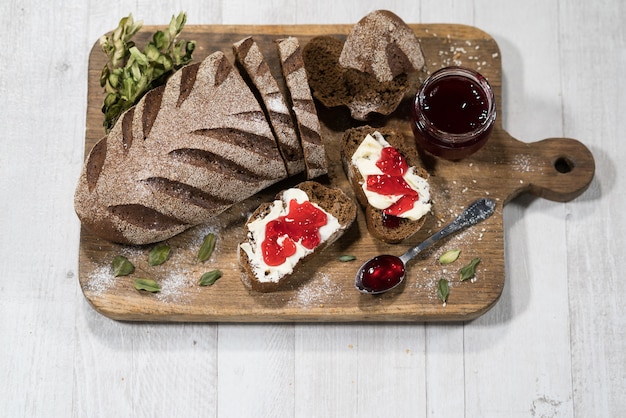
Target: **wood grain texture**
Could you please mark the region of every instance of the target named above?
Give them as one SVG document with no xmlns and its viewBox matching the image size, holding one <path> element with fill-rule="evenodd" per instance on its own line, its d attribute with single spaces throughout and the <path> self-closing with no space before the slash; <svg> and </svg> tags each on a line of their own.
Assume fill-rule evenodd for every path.
<svg viewBox="0 0 626 418">
<path fill-rule="evenodd" d="M 622 3 L 615 2 L 596 9 L 584 3 L 577 7 L 566 3 L 560 8 L 561 28 L 561 65 L 569 70 L 563 72 L 562 81 L 565 134 L 576 131 L 585 138 L 597 159 L 598 173 L 588 192 L 565 210 L 567 225 L 564 239 L 566 243 L 568 288 L 570 313 L 570 336 L 572 355 L 572 376 L 573 394 L 588 393 L 574 398 L 573 407 L 577 416 L 592 415 L 600 411 L 607 416 L 622 415 L 626 409 L 626 399 L 621 388 L 626 381 L 626 362 L 624 358 L 624 342 L 626 338 L 626 281 L 622 280 L 623 262 L 622 254 L 626 244 L 626 223 L 623 216 L 617 213 L 626 201 L 626 179 L 623 162 L 626 155 L 623 138 L 626 121 L 622 116 L 625 108 L 624 93 L 626 86 L 621 71 L 626 60 L 626 37 L 619 23 L 626 14 L 626 6 Z M 582 50 L 586 52 L 585 66 L 577 65 Z M 603 31 L 594 30 L 595 22 L 602 22 Z"/>
<path fill-rule="evenodd" d="M 369 237 L 361 215 L 356 226 L 348 231 L 343 238 L 295 275 L 297 286 L 262 295 L 249 290 L 240 281 L 236 248 L 245 235 L 242 226 L 247 216 L 260 202 L 270 200 L 281 189 L 297 183 L 298 179 L 290 179 L 234 207 L 207 224 L 168 240 L 175 253 L 172 260 L 155 269 L 145 264 L 147 249 L 123 247 L 108 243 L 83 230 L 81 235 L 80 268 L 79 279 L 85 296 L 98 311 L 114 319 L 152 321 L 380 321 L 465 320 L 480 316 L 495 304 L 503 288 L 505 274 L 503 245 L 502 206 L 515 196 L 527 192 L 553 200 L 568 201 L 584 191 L 593 177 L 595 161 L 585 146 L 571 139 L 554 138 L 531 144 L 522 143 L 509 136 L 498 121 L 488 144 L 472 157 L 454 163 L 422 154 L 422 163 L 431 175 L 431 190 L 434 208 L 423 229 L 400 246 L 384 245 Z M 469 203 L 480 196 L 490 196 L 498 201 L 496 215 L 483 223 L 450 239 L 447 245 L 462 248 L 460 263 L 467 264 L 472 258 L 481 257 L 476 283 L 462 285 L 434 262 L 446 246 L 437 246 L 408 268 L 406 285 L 401 289 L 375 298 L 354 292 L 353 279 L 360 263 L 379 253 L 401 253 L 452 220 Z M 428 72 L 446 65 L 463 65 L 475 67 L 490 80 L 499 104 L 501 95 L 501 72 L 500 51 L 495 41 L 479 29 L 462 25 L 413 25 L 427 59 Z M 343 38 L 350 29 L 350 25 L 304 26 L 199 26 L 187 28 L 188 36 L 197 41 L 196 60 L 201 59 L 218 49 L 230 54 L 232 43 L 252 34 L 267 57 L 270 67 L 280 81 L 277 56 L 271 48 L 275 39 L 289 35 L 298 37 L 302 45 L 313 36 L 328 34 Z M 342 109 L 319 108 L 329 166 L 329 183 L 353 194 L 340 167 L 338 143 L 343 131 L 354 123 Z M 99 47 L 95 46 L 91 54 L 87 121 L 86 152 L 102 135 L 100 105 L 103 95 L 96 76 L 105 61 Z M 403 133 L 408 144 L 412 143 L 408 112 L 411 96 L 407 97 L 395 113 L 372 123 L 393 128 Z M 134 276 L 106 279 L 106 268 L 117 253 L 127 253 L 138 269 Z M 194 255 L 206 230 L 218 235 L 218 250 L 208 265 L 195 263 Z M 163 283 L 164 291 L 155 296 L 139 292 L 132 287 L 132 278 L 147 276 Z M 454 289 L 445 309 L 436 296 L 436 281 L 447 274 Z M 200 288 L 196 283 L 202 272 L 219 268 L 225 275 L 211 288 Z M 343 254 L 356 255 L 357 262 L 343 264 L 337 258 Z"/>
</svg>

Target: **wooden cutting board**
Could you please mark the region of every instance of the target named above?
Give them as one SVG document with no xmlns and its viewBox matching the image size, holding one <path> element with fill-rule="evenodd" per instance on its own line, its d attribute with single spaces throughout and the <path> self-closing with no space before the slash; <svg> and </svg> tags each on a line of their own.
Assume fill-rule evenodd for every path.
<svg viewBox="0 0 626 418">
<path fill-rule="evenodd" d="M 431 176 L 433 210 L 422 230 L 402 244 L 390 245 L 373 240 L 368 234 L 362 212 L 358 213 L 357 222 L 342 238 L 313 260 L 294 276 L 293 285 L 281 291 L 265 294 L 253 292 L 242 284 L 237 259 L 237 245 L 245 236 L 244 225 L 249 214 L 262 202 L 271 200 L 279 190 L 298 183 L 303 178 L 292 178 L 233 207 L 207 224 L 192 229 L 166 242 L 172 247 L 172 257 L 161 266 L 149 267 L 147 260 L 151 246 L 137 247 L 115 245 L 97 238 L 82 228 L 79 257 L 79 282 L 85 297 L 97 311 L 113 319 L 132 321 L 256 322 L 311 321 L 456 321 L 476 318 L 492 307 L 500 297 L 505 281 L 503 206 L 519 194 L 528 192 L 554 201 L 569 201 L 588 188 L 594 174 L 594 158 L 586 147 L 574 139 L 552 138 L 534 143 L 524 143 L 513 138 L 503 129 L 499 118 L 487 145 L 471 157 L 455 163 L 424 155 L 422 161 Z M 473 27 L 447 24 L 410 24 L 420 40 L 426 60 L 426 70 L 415 77 L 415 88 L 431 72 L 443 66 L 460 65 L 476 69 L 488 78 L 495 92 L 500 110 L 502 86 L 501 55 L 497 44 L 487 33 Z M 353 288 L 354 276 L 360 265 L 375 254 L 388 253 L 399 255 L 448 223 L 471 201 L 484 196 L 497 200 L 496 213 L 485 222 L 450 237 L 428 250 L 409 266 L 405 282 L 400 288 L 379 296 L 362 295 Z M 274 40 L 286 36 L 297 36 L 302 47 L 315 35 L 332 35 L 344 40 L 352 25 L 310 26 L 191 26 L 184 29 L 182 38 L 198 42 L 193 60 L 199 60 L 220 49 L 233 61 L 231 45 L 246 36 L 253 35 L 269 62 L 272 71 L 282 84 Z M 328 109 L 318 106 L 330 169 L 328 183 L 340 187 L 353 196 L 340 164 L 338 142 L 344 130 L 356 124 L 345 109 Z M 98 81 L 106 58 L 97 43 L 90 53 L 85 153 L 103 136 L 101 105 L 104 96 Z M 408 113 L 411 98 L 409 94 L 397 110 L 389 117 L 372 120 L 371 125 L 392 127 L 404 133 L 408 144 L 413 144 Z M 203 263 L 196 262 L 196 255 L 203 238 L 209 231 L 217 235 L 216 249 L 211 259 Z M 113 278 L 111 262 L 116 255 L 126 255 L 137 268 L 131 276 Z M 139 277 L 152 278 L 161 284 L 162 291 L 156 294 L 135 290 L 132 279 Z M 474 280 L 458 281 L 458 270 L 475 257 L 481 258 Z M 223 275 L 212 287 L 200 287 L 197 282 L 203 272 L 220 269 Z M 461 255 L 455 263 L 445 266 L 438 264 L 439 255 L 450 249 L 461 249 Z M 437 297 L 437 283 L 440 278 L 449 279 L 450 293 L 445 307 Z M 146 27 L 137 35 L 139 47 L 158 27 Z M 340 262 L 340 255 L 355 255 L 356 261 Z"/>
</svg>

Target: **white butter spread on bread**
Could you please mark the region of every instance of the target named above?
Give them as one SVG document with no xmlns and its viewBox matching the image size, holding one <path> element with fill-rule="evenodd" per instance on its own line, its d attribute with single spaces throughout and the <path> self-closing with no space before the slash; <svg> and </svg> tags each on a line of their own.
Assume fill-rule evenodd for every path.
<svg viewBox="0 0 626 418">
<path fill-rule="evenodd" d="M 371 134 L 367 134 L 364 139 L 351 157 L 351 161 L 357 168 L 364 180 L 362 187 L 369 204 L 378 209 L 383 210 L 388 208 L 400 200 L 403 195 L 399 194 L 382 194 L 372 190 L 367 187 L 367 182 L 368 176 L 379 175 L 384 174 L 377 164 L 381 157 L 383 148 L 391 146 L 377 130 Z M 431 208 L 430 197 L 430 188 L 427 180 L 417 174 L 415 168 L 411 166 L 402 177 L 410 187 L 418 193 L 419 198 L 408 211 L 397 214 L 396 216 L 412 220 L 418 220 L 429 212 Z"/>
<path fill-rule="evenodd" d="M 258 218 L 247 224 L 247 241 L 240 244 L 241 249 L 246 253 L 257 280 L 261 282 L 278 282 L 283 277 L 292 273 L 296 265 L 305 257 L 315 251 L 306 247 L 300 241 L 295 241 L 295 253 L 287 257 L 282 264 L 275 266 L 268 265 L 264 259 L 262 245 L 266 238 L 266 230 L 269 223 L 289 214 L 289 205 L 292 200 L 300 204 L 310 200 L 308 196 L 303 190 L 292 188 L 283 192 L 280 199 L 274 201 L 269 210 L 263 217 Z M 327 217 L 326 224 L 319 228 L 320 244 L 324 243 L 338 231 L 341 227 L 337 218 L 323 209 L 315 203 L 311 202 L 313 206 L 322 211 Z M 287 238 L 284 236 L 278 239 L 280 243 Z"/>
</svg>

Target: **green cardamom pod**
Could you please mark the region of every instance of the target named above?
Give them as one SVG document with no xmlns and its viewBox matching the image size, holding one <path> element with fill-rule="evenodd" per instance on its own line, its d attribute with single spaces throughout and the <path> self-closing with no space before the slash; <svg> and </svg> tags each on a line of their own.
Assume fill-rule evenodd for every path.
<svg viewBox="0 0 626 418">
<path fill-rule="evenodd" d="M 214 233 L 209 233 L 205 237 L 197 255 L 198 262 L 204 262 L 210 258 L 214 250 L 216 242 L 216 237 Z"/>
<path fill-rule="evenodd" d="M 125 256 L 118 255 L 113 259 L 112 264 L 113 272 L 115 277 L 121 276 L 125 276 L 131 274 L 134 270 L 134 266 Z"/>
<path fill-rule="evenodd" d="M 451 264 L 453 262 L 457 260 L 461 252 L 460 248 L 455 250 L 452 250 L 448 251 L 441 255 L 439 259 L 439 263 L 443 265 Z"/>
<path fill-rule="evenodd" d="M 440 300 L 445 304 L 447 301 L 449 294 L 449 284 L 447 279 L 441 278 L 438 283 L 437 288 L 437 294 Z"/>
<path fill-rule="evenodd" d="M 210 286 L 214 284 L 222 275 L 222 272 L 219 270 L 213 270 L 211 271 L 203 274 L 200 279 L 199 281 L 199 285 L 202 286 Z"/>
<path fill-rule="evenodd" d="M 352 261 L 356 259 L 356 257 L 352 255 L 342 255 L 339 257 L 339 261 L 343 262 L 347 262 Z"/>
<path fill-rule="evenodd" d="M 159 244 L 151 250 L 149 254 L 149 266 L 157 266 L 163 264 L 169 257 L 171 249 L 167 244 Z"/>
<path fill-rule="evenodd" d="M 152 279 L 140 278 L 136 278 L 133 283 L 136 290 L 143 290 L 148 292 L 155 293 L 160 292 L 161 288 L 159 284 Z"/>
<path fill-rule="evenodd" d="M 459 273 L 460 281 L 464 281 L 471 278 L 475 275 L 475 269 L 477 265 L 481 260 L 480 258 L 474 258 L 470 263 L 459 270 Z"/>
</svg>

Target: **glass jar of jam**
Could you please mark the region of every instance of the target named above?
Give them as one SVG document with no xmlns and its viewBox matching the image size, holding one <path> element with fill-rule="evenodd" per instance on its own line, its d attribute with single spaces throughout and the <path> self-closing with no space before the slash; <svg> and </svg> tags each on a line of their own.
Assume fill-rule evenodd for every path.
<svg viewBox="0 0 626 418">
<path fill-rule="evenodd" d="M 440 69 L 430 75 L 424 82 L 416 94 L 411 111 L 413 132 L 418 146 L 436 156 L 451 160 L 457 160 L 468 156 L 477 151 L 486 143 L 496 118 L 496 101 L 491 87 L 485 77 L 471 69 L 453 66 Z"/>
</svg>

